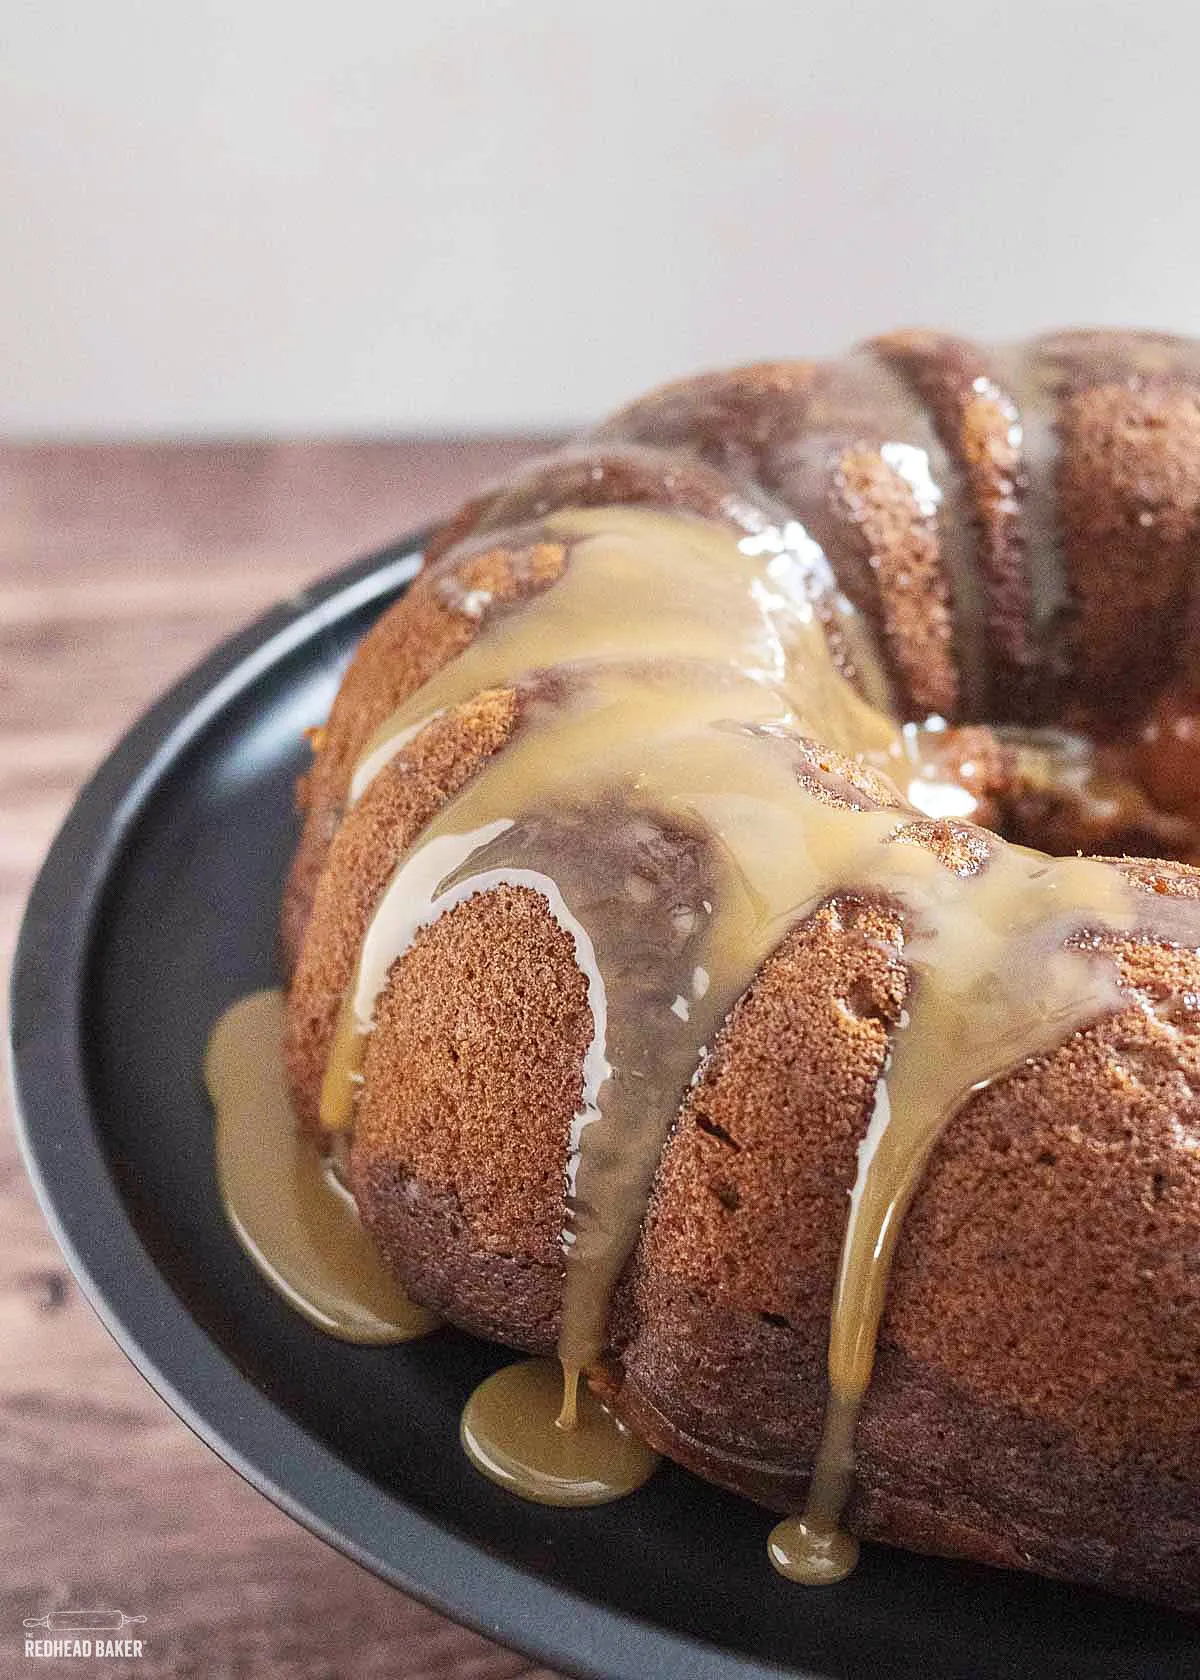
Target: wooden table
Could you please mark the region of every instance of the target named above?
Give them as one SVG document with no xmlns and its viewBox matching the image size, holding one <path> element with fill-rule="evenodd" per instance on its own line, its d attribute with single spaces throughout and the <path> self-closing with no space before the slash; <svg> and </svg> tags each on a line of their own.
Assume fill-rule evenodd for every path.
<svg viewBox="0 0 1200 1680">
<path fill-rule="evenodd" d="M 240 1481 L 172 1415 L 109 1340 L 74 1285 L 33 1201 L 8 1125 L 0 1129 L 0 1674 L 182 1680 L 392 1680 L 396 1676 L 484 1680 L 545 1672 L 411 1602 L 326 1548 Z M 0 938 L 5 986 L 22 905 L 36 867 L 80 783 L 146 703 L 230 630 L 337 565 L 451 508 L 469 489 L 537 445 L 504 440 L 463 443 L 316 443 L 0 448 Z M 144 1657 L 133 1662 L 35 1660 L 22 1655 L 23 1619 L 57 1608 L 101 1606 L 146 1614 Z"/>
</svg>

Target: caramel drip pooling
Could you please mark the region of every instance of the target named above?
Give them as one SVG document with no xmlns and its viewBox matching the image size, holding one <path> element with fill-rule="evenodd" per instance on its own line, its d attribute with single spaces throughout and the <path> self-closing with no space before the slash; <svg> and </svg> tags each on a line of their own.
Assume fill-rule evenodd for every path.
<svg viewBox="0 0 1200 1680">
<path fill-rule="evenodd" d="M 649 1478 L 659 1462 L 658 1456 L 616 1418 L 589 1389 L 580 1385 L 578 1371 L 565 1374 L 553 1361 L 537 1359 L 506 1366 L 478 1385 L 463 1411 L 460 1433 L 463 1448 L 477 1469 L 504 1488 L 534 1502 L 556 1506 L 590 1506 L 606 1503 L 632 1492 Z"/>
<path fill-rule="evenodd" d="M 486 622 L 475 642 L 381 729 L 362 760 L 355 793 L 429 717 L 501 679 L 522 692 L 519 728 L 506 746 L 434 819 L 397 869 L 373 913 L 338 1028 L 323 1091 L 323 1120 L 334 1129 L 351 1123 L 365 1045 L 388 973 L 419 931 L 472 895 L 502 886 L 535 890 L 572 941 L 587 987 L 594 1029 L 568 1145 L 560 1363 L 585 1372 L 602 1355 L 611 1295 L 641 1227 L 667 1132 L 729 1012 L 791 927 L 844 893 L 875 896 L 901 908 L 909 994 L 860 1148 L 831 1317 L 829 1413 L 806 1514 L 775 1531 L 772 1560 L 799 1579 L 831 1579 L 853 1550 L 838 1528 L 851 1480 L 853 1432 L 872 1370 L 888 1275 L 900 1226 L 943 1125 L 971 1094 L 1123 1002 L 1102 937 L 1152 928 L 1197 943 L 1196 914 L 1186 903 L 1136 894 L 1116 867 L 1079 858 L 1054 859 L 965 828 L 943 862 L 917 812 L 866 801 L 812 737 L 846 755 L 904 764 L 897 726 L 864 703 L 833 665 L 794 555 L 751 553 L 727 532 L 684 517 L 606 508 L 556 516 L 555 530 L 573 545 L 564 577 L 544 596 Z M 522 675 L 553 668 L 555 683 L 522 685 Z"/>
<path fill-rule="evenodd" d="M 360 1223 L 353 1200 L 313 1140 L 299 1133 L 286 1088 L 282 1055 L 284 1000 L 279 990 L 265 990 L 237 1001 L 221 1016 L 210 1035 L 204 1074 L 216 1115 L 216 1157 L 221 1196 L 233 1230 L 252 1261 L 282 1297 L 320 1329 L 347 1341 L 372 1344 L 406 1341 L 427 1333 L 439 1323 L 433 1314 L 407 1299 Z"/>
</svg>

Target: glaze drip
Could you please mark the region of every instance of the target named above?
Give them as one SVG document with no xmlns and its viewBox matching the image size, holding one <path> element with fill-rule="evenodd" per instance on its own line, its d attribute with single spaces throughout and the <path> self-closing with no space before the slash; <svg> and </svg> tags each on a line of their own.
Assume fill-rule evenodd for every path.
<svg viewBox="0 0 1200 1680">
<path fill-rule="evenodd" d="M 629 1494 L 646 1481 L 658 1465 L 658 1457 L 612 1414 L 589 1389 L 579 1387 L 579 1373 L 568 1374 L 565 1390 L 562 1370 L 550 1360 L 529 1360 L 502 1368 L 476 1388 L 463 1411 L 460 1434 L 463 1448 L 477 1469 L 509 1491 L 537 1503 L 568 1507 L 600 1505 Z"/>
<path fill-rule="evenodd" d="M 353 1199 L 339 1178 L 335 1157 L 323 1157 L 314 1140 L 298 1133 L 285 1082 L 282 1058 L 284 1003 L 281 992 L 269 989 L 239 1000 L 220 1017 L 209 1038 L 204 1075 L 217 1118 L 215 1141 L 220 1192 L 232 1226 L 246 1253 L 280 1295 L 319 1328 L 346 1341 L 374 1344 L 409 1341 L 437 1327 L 436 1315 L 408 1300 L 359 1222 Z"/>
</svg>

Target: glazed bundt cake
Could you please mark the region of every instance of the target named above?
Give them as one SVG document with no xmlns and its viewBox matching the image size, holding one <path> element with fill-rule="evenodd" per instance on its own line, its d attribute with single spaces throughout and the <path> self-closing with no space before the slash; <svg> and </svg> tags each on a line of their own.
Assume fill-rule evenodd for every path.
<svg viewBox="0 0 1200 1680">
<path fill-rule="evenodd" d="M 431 541 L 420 576 L 364 640 L 344 679 L 300 792 L 305 824 L 284 904 L 287 1069 L 299 1123 L 337 1153 L 368 1233 L 411 1297 L 460 1327 L 564 1364 L 643 1440 L 710 1479 L 802 1519 L 777 1531 L 775 1563 L 804 1575 L 818 1550 L 840 1572 L 839 1528 L 911 1548 L 1040 1571 L 1200 1610 L 1200 871 L 1200 345 L 1160 335 L 1084 331 L 996 351 L 925 331 L 880 338 L 840 361 L 770 363 L 669 385 L 474 500 Z"/>
</svg>

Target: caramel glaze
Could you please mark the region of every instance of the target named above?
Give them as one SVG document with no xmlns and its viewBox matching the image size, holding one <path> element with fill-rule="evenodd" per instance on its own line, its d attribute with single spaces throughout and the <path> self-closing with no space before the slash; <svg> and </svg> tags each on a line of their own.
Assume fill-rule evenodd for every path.
<svg viewBox="0 0 1200 1680">
<path fill-rule="evenodd" d="M 246 1253 L 286 1301 L 322 1330 L 347 1341 L 374 1344 L 408 1341 L 437 1327 L 436 1316 L 409 1300 L 379 1256 L 358 1218 L 351 1195 L 340 1181 L 335 1155 L 323 1156 L 312 1139 L 299 1133 L 285 1084 L 281 1050 L 285 1002 L 279 990 L 265 990 L 237 1001 L 220 1018 L 210 1034 L 204 1076 L 215 1111 L 218 1182 L 228 1218 Z"/>
<path fill-rule="evenodd" d="M 632 1492 L 646 1481 L 658 1464 L 658 1456 L 616 1419 L 589 1388 L 579 1388 L 579 1372 L 564 1374 L 554 1362 L 538 1359 L 506 1366 L 479 1385 L 463 1410 L 460 1439 L 469 1458 L 480 1471 L 506 1489 L 534 1502 L 558 1506 L 587 1506 L 606 1503 Z"/>
<path fill-rule="evenodd" d="M 563 1297 L 558 1352 L 570 1397 L 577 1377 L 602 1359 L 611 1295 L 639 1232 L 662 1148 L 681 1102 L 727 1014 L 791 926 L 845 890 L 900 906 L 911 991 L 861 1144 L 831 1315 L 828 1412 L 806 1511 L 775 1530 L 770 1556 L 782 1571 L 807 1582 L 834 1579 L 854 1562 L 839 1521 L 852 1483 L 854 1428 L 870 1378 L 891 1261 L 907 1208 L 941 1129 L 968 1096 L 1124 1002 L 1102 936 L 1148 934 L 1196 947 L 1200 921 L 1188 901 L 1135 895 L 1118 870 L 1098 860 L 1050 857 L 959 824 L 961 867 L 946 867 L 929 847 L 938 827 L 879 778 L 937 787 L 911 768 L 922 759 L 921 730 L 902 729 L 851 685 L 832 657 L 815 604 L 814 569 L 804 530 L 749 538 L 684 514 L 604 507 L 553 514 L 546 531 L 569 549 L 563 576 L 545 595 L 488 618 L 472 643 L 381 726 L 362 754 L 350 788 L 354 799 L 433 717 L 495 683 L 518 684 L 521 724 L 507 745 L 432 819 L 376 903 L 341 1014 L 322 1092 L 322 1121 L 332 1134 L 352 1127 L 362 1051 L 390 971 L 422 928 L 471 896 L 505 884 L 536 891 L 572 941 L 594 1023 L 566 1154 Z M 469 1407 L 468 1440 L 490 1437 L 476 1459 L 519 1464 L 529 1441 L 522 1405 Z M 695 871 L 666 890 L 654 870 L 654 836 L 666 827 L 694 840 Z M 826 749 L 875 769 L 870 785 L 850 782 Z M 611 1428 L 600 1458 L 621 1445 Z"/>
</svg>

